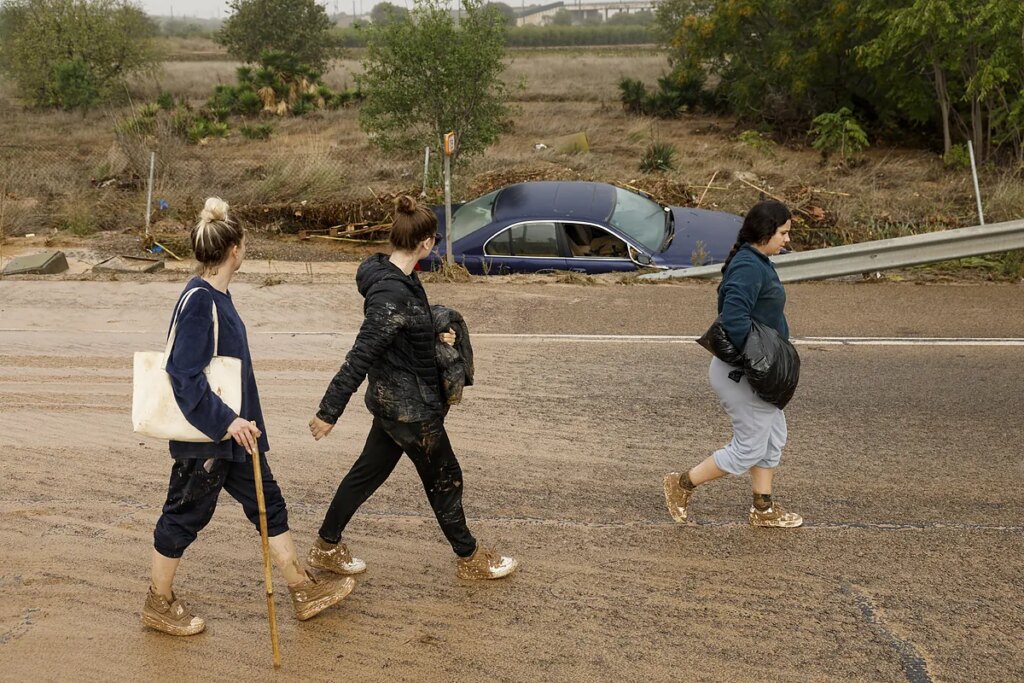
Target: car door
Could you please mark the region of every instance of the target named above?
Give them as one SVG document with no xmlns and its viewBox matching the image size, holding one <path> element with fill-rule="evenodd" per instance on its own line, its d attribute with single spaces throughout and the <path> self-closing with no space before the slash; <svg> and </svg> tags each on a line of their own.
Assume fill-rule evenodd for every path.
<svg viewBox="0 0 1024 683">
<path fill-rule="evenodd" d="M 484 270 L 493 273 L 529 273 L 562 270 L 566 269 L 566 259 L 561 255 L 558 227 L 556 223 L 548 221 L 528 221 L 515 224 L 500 231 L 484 245 L 485 262 Z"/>
<path fill-rule="evenodd" d="M 559 224 L 565 246 L 566 266 L 568 270 L 593 274 L 615 272 L 636 271 L 637 265 L 629 256 L 629 246 L 624 240 L 600 226 L 590 223 L 574 223 L 564 222 Z"/>
</svg>

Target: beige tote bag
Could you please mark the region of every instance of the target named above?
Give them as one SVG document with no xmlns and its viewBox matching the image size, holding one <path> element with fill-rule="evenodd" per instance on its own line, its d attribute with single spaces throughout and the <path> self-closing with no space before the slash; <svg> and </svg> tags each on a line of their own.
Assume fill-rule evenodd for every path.
<svg viewBox="0 0 1024 683">
<path fill-rule="evenodd" d="M 186 292 L 176 314 L 163 352 L 135 352 L 134 357 L 132 417 L 134 432 L 161 439 L 188 442 L 211 442 L 212 440 L 189 423 L 181 411 L 174 397 L 170 377 L 164 370 L 175 340 L 177 319 L 193 294 L 203 288 L 196 287 Z M 211 390 L 229 407 L 237 414 L 241 408 L 242 397 L 241 374 L 241 359 L 217 355 L 219 324 L 216 304 L 213 303 L 214 356 L 204 370 Z M 229 438 L 226 433 L 221 440 Z"/>
</svg>

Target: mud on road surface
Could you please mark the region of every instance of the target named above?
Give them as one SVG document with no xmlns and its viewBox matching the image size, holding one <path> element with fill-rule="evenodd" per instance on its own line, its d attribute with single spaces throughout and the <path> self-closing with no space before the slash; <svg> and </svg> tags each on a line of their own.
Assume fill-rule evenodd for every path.
<svg viewBox="0 0 1024 683">
<path fill-rule="evenodd" d="M 201 636 L 179 641 L 140 627 L 153 528 L 164 496 L 170 465 L 165 446 L 130 433 L 131 353 L 160 347 L 180 282 L 0 282 L 0 544 L 0 672 L 8 680 L 138 680 L 625 681 L 1007 681 L 1023 679 L 1024 497 L 1022 490 L 1022 346 L 857 346 L 803 342 L 803 381 L 787 412 L 791 436 L 777 480 L 776 497 L 808 520 L 803 530 L 748 529 L 749 481 L 734 477 L 700 488 L 692 504 L 697 526 L 675 526 L 663 506 L 661 476 L 697 462 L 729 439 L 728 423 L 707 383 L 708 354 L 683 340 L 516 336 L 523 335 L 698 335 L 712 319 L 715 286 L 603 287 L 480 284 L 428 286 L 430 300 L 460 309 L 475 334 L 477 381 L 447 420 L 465 475 L 467 516 L 479 539 L 521 559 L 521 570 L 507 581 L 462 583 L 408 460 L 354 517 L 345 538 L 369 567 L 349 599 L 310 622 L 293 621 L 282 580 L 275 576 L 284 668 L 272 672 L 258 537 L 229 495 L 183 561 L 176 587 L 209 623 Z M 308 548 L 340 478 L 357 456 L 371 421 L 357 396 L 329 438 L 314 444 L 305 426 L 361 321 L 361 303 L 351 283 L 264 286 L 253 280 L 231 288 L 247 323 L 272 447 L 269 459 L 286 498 L 300 553 Z M 1021 286 L 810 285 L 788 286 L 791 327 L 800 336 L 1024 337 Z"/>
</svg>

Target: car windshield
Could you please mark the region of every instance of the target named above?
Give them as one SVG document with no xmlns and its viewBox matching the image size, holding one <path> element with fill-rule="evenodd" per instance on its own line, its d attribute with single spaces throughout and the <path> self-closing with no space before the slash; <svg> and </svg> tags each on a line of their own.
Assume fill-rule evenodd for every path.
<svg viewBox="0 0 1024 683">
<path fill-rule="evenodd" d="M 457 209 L 452 216 L 452 238 L 453 243 L 491 222 L 493 214 L 493 207 L 498 191 L 494 191 L 477 199 L 467 203 Z"/>
<path fill-rule="evenodd" d="M 616 205 L 610 220 L 611 224 L 653 252 L 658 250 L 664 241 L 668 224 L 665 211 L 661 205 L 646 197 L 622 188 L 616 188 Z"/>
</svg>

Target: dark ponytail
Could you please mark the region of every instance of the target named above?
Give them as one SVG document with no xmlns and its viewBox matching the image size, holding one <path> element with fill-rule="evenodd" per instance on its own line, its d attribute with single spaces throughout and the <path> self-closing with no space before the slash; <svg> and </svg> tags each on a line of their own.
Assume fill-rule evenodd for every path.
<svg viewBox="0 0 1024 683">
<path fill-rule="evenodd" d="M 779 228 L 792 218 L 790 210 L 781 202 L 774 200 L 764 200 L 757 203 L 749 210 L 738 233 L 736 241 L 722 267 L 721 271 L 724 275 L 732 259 L 745 243 L 757 244 L 767 243 Z"/>
</svg>

